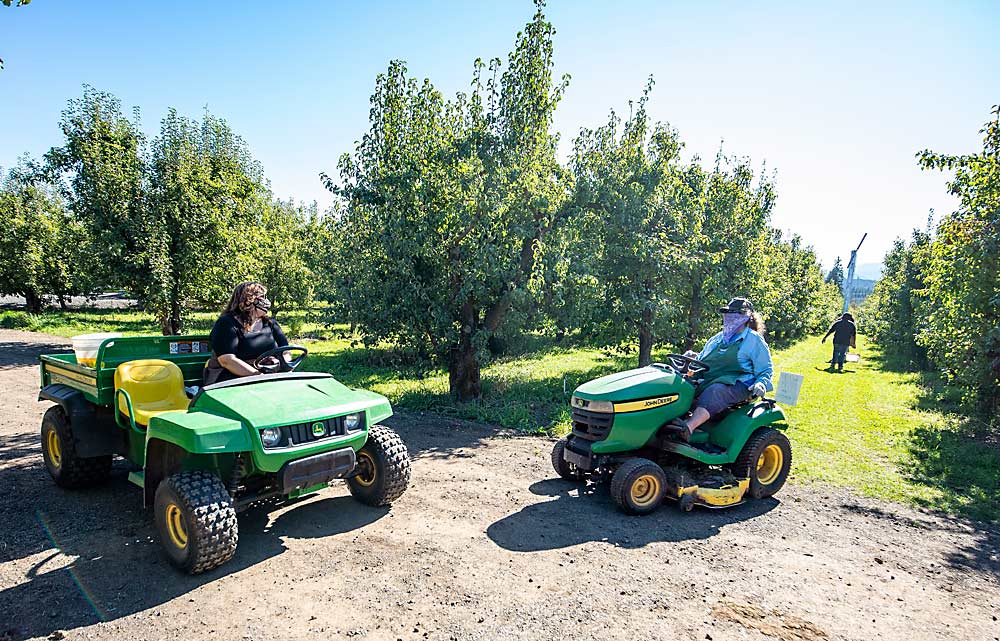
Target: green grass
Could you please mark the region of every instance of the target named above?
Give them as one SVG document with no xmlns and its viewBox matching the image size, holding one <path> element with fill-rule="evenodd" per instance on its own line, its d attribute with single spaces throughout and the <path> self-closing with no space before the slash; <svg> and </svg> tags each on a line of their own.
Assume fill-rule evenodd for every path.
<svg viewBox="0 0 1000 641">
<path fill-rule="evenodd" d="M 899 501 L 984 520 L 1000 520 L 1000 449 L 975 435 L 972 423 L 959 415 L 948 413 L 945 404 L 934 397 L 933 380 L 916 373 L 898 373 L 883 364 L 876 349 L 859 338 L 861 363 L 849 363 L 845 374 L 825 371 L 831 347 L 812 338 L 774 352 L 775 370 L 803 374 L 805 379 L 798 405 L 786 409 L 794 456 L 793 477 L 799 482 L 846 487 L 868 497 Z M 411 364 L 390 350 L 358 348 L 343 326 L 327 328 L 299 312 L 305 339 L 299 340 L 311 349 L 303 369 L 330 372 L 347 385 L 374 390 L 388 397 L 397 407 L 493 423 L 526 432 L 558 434 L 569 430 L 568 397 L 577 385 L 594 377 L 634 366 L 635 358 L 596 348 L 558 347 L 539 337 L 531 353 L 496 359 L 483 369 L 483 399 L 477 403 L 456 404 L 449 395 L 446 371 Z M 130 334 L 157 332 L 157 326 L 152 316 L 131 310 L 84 310 L 67 312 L 48 312 L 34 317 L 32 329 L 62 336 L 94 331 L 119 331 Z M 190 332 L 208 332 L 217 314 L 208 312 L 192 315 Z"/>
<path fill-rule="evenodd" d="M 971 421 L 932 401 L 926 378 L 916 373 L 893 372 L 883 367 L 878 351 L 859 337 L 861 363 L 848 363 L 846 373 L 831 373 L 822 369 L 830 356 L 830 345 L 811 338 L 774 354 L 775 370 L 805 374 L 805 380 L 798 405 L 786 409 L 795 462 L 793 475 L 800 480 L 848 487 L 866 496 L 894 500 L 986 520 L 1000 520 L 1000 449 L 974 437 Z"/>
</svg>

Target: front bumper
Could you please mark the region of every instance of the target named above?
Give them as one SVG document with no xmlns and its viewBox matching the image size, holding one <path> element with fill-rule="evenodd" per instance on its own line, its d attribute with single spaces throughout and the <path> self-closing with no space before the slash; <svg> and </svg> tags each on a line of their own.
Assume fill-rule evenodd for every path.
<svg viewBox="0 0 1000 641">
<path fill-rule="evenodd" d="M 564 459 L 581 470 L 589 472 L 596 470 L 600 465 L 600 457 L 591 451 L 591 442 L 571 435 L 567 440 L 564 450 Z"/>
<path fill-rule="evenodd" d="M 281 493 L 284 494 L 329 482 L 336 479 L 345 477 L 355 470 L 356 462 L 355 451 L 349 447 L 344 448 L 289 461 L 282 466 L 277 475 Z"/>
</svg>

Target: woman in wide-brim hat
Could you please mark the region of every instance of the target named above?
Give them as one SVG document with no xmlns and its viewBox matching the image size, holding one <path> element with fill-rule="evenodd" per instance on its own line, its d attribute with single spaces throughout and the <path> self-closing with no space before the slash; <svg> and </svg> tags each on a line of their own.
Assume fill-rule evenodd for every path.
<svg viewBox="0 0 1000 641">
<path fill-rule="evenodd" d="M 764 338 L 765 327 L 761 317 L 746 298 L 733 298 L 726 306 L 719 309 L 722 319 L 722 330 L 707 341 L 700 353 L 689 352 L 688 355 L 710 366 L 703 381 L 699 384 L 691 415 L 683 424 L 686 429 L 679 432 L 681 438 L 687 440 L 695 429 L 734 405 L 744 403 L 755 397 L 763 397 L 772 387 L 773 366 L 768 346 Z"/>
</svg>

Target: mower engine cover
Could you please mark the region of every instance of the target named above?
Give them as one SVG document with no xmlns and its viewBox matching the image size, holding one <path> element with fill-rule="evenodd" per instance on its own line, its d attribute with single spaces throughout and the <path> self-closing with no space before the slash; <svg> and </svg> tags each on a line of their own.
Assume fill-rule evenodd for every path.
<svg viewBox="0 0 1000 641">
<path fill-rule="evenodd" d="M 655 366 L 648 366 L 605 376 L 585 383 L 577 388 L 572 398 L 572 416 L 575 436 L 582 427 L 584 435 L 593 437 L 592 450 L 595 454 L 607 454 L 634 450 L 644 446 L 663 424 L 686 413 L 692 404 L 695 392 L 693 385 L 669 369 Z"/>
</svg>

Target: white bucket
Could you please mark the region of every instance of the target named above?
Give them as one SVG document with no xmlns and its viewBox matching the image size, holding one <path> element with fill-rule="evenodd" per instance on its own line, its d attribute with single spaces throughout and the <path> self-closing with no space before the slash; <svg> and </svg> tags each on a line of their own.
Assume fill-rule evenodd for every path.
<svg viewBox="0 0 1000 641">
<path fill-rule="evenodd" d="M 106 340 L 121 337 L 122 333 L 94 333 L 75 336 L 71 338 L 72 343 L 76 358 L 77 363 L 85 367 L 96 368 L 96 363 L 97 353 L 101 344 Z"/>
</svg>

